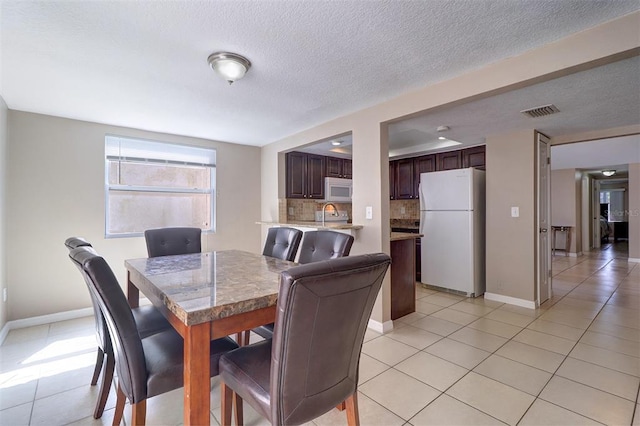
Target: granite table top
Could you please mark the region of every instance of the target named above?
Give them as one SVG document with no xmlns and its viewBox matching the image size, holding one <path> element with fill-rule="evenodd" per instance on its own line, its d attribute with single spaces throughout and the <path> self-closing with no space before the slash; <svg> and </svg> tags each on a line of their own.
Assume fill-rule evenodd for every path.
<svg viewBox="0 0 640 426">
<path fill-rule="evenodd" d="M 155 305 L 164 306 L 186 325 L 198 324 L 275 305 L 277 301 L 280 273 L 297 264 L 295 263 L 257 254 L 235 250 L 204 253 L 125 260 L 125 266 L 129 273 L 129 280 Z"/>
</svg>

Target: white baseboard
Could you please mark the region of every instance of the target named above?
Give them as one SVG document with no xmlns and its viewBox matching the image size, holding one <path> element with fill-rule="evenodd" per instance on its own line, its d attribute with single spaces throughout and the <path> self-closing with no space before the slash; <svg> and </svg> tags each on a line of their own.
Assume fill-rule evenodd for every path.
<svg viewBox="0 0 640 426">
<path fill-rule="evenodd" d="M 393 330 L 393 321 L 387 321 L 383 323 L 376 321 L 372 319 L 369 319 L 368 326 L 368 328 L 372 329 L 372 330 L 383 334 L 389 332 Z"/>
<path fill-rule="evenodd" d="M 531 301 L 493 293 L 485 292 L 484 297 L 485 299 L 494 301 L 518 306 L 531 309 L 535 309 L 536 305 L 535 301 Z"/>
<path fill-rule="evenodd" d="M 640 263 L 640 258 L 628 258 L 628 262 L 636 263 Z"/>
<path fill-rule="evenodd" d="M 61 321 L 74 319 L 93 315 L 93 309 L 91 307 L 57 313 L 16 320 L 7 322 L 0 332 L 0 344 L 1 346 L 10 330 L 23 328 L 51 323 Z"/>
</svg>

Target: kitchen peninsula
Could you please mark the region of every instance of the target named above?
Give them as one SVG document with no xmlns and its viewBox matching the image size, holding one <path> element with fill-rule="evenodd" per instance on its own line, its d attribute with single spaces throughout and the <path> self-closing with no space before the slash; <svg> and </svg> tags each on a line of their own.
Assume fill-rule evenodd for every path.
<svg viewBox="0 0 640 426">
<path fill-rule="evenodd" d="M 391 232 L 390 237 L 390 255 L 392 260 L 391 269 L 391 319 L 394 320 L 411 313 L 415 311 L 415 294 L 416 289 L 415 270 L 415 239 L 424 235 L 416 233 Z"/>
</svg>

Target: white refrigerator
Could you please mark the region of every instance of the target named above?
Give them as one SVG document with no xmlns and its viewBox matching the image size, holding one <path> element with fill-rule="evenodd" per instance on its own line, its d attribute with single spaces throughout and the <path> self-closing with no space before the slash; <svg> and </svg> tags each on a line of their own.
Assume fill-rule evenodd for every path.
<svg viewBox="0 0 640 426">
<path fill-rule="evenodd" d="M 485 293 L 485 172 L 474 168 L 468 168 L 420 174 L 420 233 L 424 235 L 421 241 L 421 279 L 422 283 L 437 287 L 454 290 L 476 297 Z"/>
</svg>

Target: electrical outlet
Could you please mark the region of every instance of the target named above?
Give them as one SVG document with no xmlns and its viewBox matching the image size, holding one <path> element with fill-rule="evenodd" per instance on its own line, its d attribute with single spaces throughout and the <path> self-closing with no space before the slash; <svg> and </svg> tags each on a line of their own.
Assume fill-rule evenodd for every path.
<svg viewBox="0 0 640 426">
<path fill-rule="evenodd" d="M 6 302 L 8 297 L 8 290 L 7 288 L 3 288 L 2 296 L 3 300 L 3 302 Z"/>
<path fill-rule="evenodd" d="M 400 212 L 403 216 L 406 212 L 406 208 L 405 207 L 401 207 Z"/>
<path fill-rule="evenodd" d="M 519 218 L 519 207 L 511 207 L 511 217 L 517 218 L 518 216 Z"/>
<path fill-rule="evenodd" d="M 366 209 L 366 214 L 365 218 L 370 220 L 373 219 L 373 211 L 372 206 L 367 206 Z"/>
<path fill-rule="evenodd" d="M 293 207 L 289 207 L 288 210 L 288 214 L 291 216 L 295 215 L 294 214 L 294 209 Z"/>
</svg>

